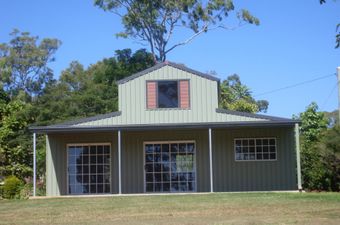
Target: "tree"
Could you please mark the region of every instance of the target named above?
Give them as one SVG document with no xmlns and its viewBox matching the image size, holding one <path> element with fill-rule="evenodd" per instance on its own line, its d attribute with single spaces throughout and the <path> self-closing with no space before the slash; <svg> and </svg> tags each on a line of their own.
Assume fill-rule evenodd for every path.
<svg viewBox="0 0 340 225">
<path fill-rule="evenodd" d="M 132 38 L 142 43 L 148 44 L 152 53 L 159 61 L 166 61 L 166 56 L 169 52 L 178 47 L 187 44 L 200 35 L 217 28 L 232 29 L 226 25 L 226 19 L 235 8 L 232 0 L 208 0 L 204 2 L 196 0 L 157 0 L 153 1 L 147 0 L 94 0 L 94 4 L 105 11 L 109 11 L 120 17 L 124 27 L 124 31 L 116 34 L 117 37 Z M 242 9 L 236 12 L 236 16 L 239 21 L 239 26 L 247 23 L 259 25 L 259 21 L 256 17 L 252 16 L 248 10 Z M 194 33 L 183 41 L 176 43 L 170 43 L 171 39 L 176 30 L 181 28 L 188 29 Z"/>
<path fill-rule="evenodd" d="M 79 62 L 75 61 L 70 63 L 69 67 L 62 71 L 61 75 L 58 81 L 50 83 L 44 90 L 42 94 L 34 105 L 37 115 L 36 121 L 37 125 L 46 125 L 55 123 L 80 117 L 86 117 L 110 112 L 118 110 L 118 89 L 116 81 L 132 74 L 148 68 L 154 65 L 153 56 L 144 49 L 140 49 L 133 53 L 130 49 L 124 49 L 115 51 L 115 57 L 104 59 L 90 66 L 86 70 Z"/>
<path fill-rule="evenodd" d="M 227 109 L 238 111 L 254 113 L 259 112 L 266 112 L 269 104 L 267 100 L 261 100 L 257 101 L 251 96 L 251 92 L 249 88 L 241 83 L 240 77 L 236 74 L 230 76 L 225 80 L 221 83 L 220 88 L 221 96 L 220 103 L 220 107 Z"/>
<path fill-rule="evenodd" d="M 317 147 L 318 151 L 321 153 L 323 162 L 323 167 L 326 171 L 324 180 L 327 185 L 324 189 L 334 191 L 340 192 L 340 126 L 338 125 L 331 128 L 324 132 L 320 141 Z"/>
<path fill-rule="evenodd" d="M 332 127 L 337 126 L 335 125 L 340 125 L 338 119 L 339 121 L 339 114 L 338 110 L 335 110 L 331 112 L 324 112 L 326 117 L 329 121 L 329 126 Z"/>
<path fill-rule="evenodd" d="M 300 130 L 303 135 L 304 139 L 303 145 L 311 145 L 319 140 L 321 133 L 326 130 L 328 123 L 328 121 L 324 113 L 318 111 L 318 105 L 314 102 L 313 102 L 307 107 L 306 111 L 300 114 L 299 118 L 302 122 Z"/>
<path fill-rule="evenodd" d="M 0 81 L 3 85 L 4 90 L 9 93 L 11 97 L 18 95 L 21 90 L 30 97 L 40 93 L 45 85 L 52 80 L 53 76 L 52 70 L 46 65 L 50 62 L 55 61 L 53 56 L 61 43 L 59 40 L 47 38 L 43 39 L 38 43 L 38 36 L 31 36 L 29 32 L 21 32 L 16 29 L 10 34 L 12 38 L 9 43 L 0 44 Z"/>
<path fill-rule="evenodd" d="M 17 176 L 21 178 L 25 177 L 30 175 L 31 171 L 31 151 L 22 143 L 19 141 L 22 140 L 24 130 L 27 126 L 30 121 L 25 116 L 22 112 L 23 112 L 25 107 L 25 103 L 15 100 L 10 101 L 8 97 L 4 95 L 0 99 L 0 174 L 4 176 L 13 175 Z"/>
<path fill-rule="evenodd" d="M 303 183 L 304 188 L 311 190 L 315 189 L 320 190 L 325 189 L 325 187 L 329 186 L 329 182 L 325 179 L 327 172 L 323 164 L 322 155 L 317 146 L 321 139 L 323 134 L 326 130 L 328 125 L 328 121 L 325 116 L 324 112 L 319 112 L 317 104 L 313 102 L 307 108 L 305 112 L 302 113 L 296 118 L 301 120 L 301 126 L 300 130 L 301 134 L 301 142 L 302 146 L 301 151 L 301 168 Z"/>
</svg>

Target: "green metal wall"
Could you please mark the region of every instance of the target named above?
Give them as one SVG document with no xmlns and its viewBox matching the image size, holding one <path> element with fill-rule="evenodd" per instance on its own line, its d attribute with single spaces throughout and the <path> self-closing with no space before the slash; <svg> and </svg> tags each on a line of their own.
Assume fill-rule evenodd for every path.
<svg viewBox="0 0 340 225">
<path fill-rule="evenodd" d="M 280 190 L 297 190 L 296 171 L 296 160 L 294 138 L 294 127 L 290 128 L 278 128 L 274 129 L 264 128 L 222 129 L 214 130 L 212 131 L 213 141 L 213 157 L 214 187 L 214 191 L 257 191 Z M 247 138 L 250 137 L 277 137 L 277 161 L 235 161 L 235 156 L 233 144 L 235 138 Z"/>
<path fill-rule="evenodd" d="M 218 192 L 223 191 L 258 191 L 281 190 L 296 190 L 296 164 L 293 128 L 242 128 L 238 129 L 212 129 L 213 152 L 214 191 Z M 122 131 L 122 193 L 144 193 L 144 161 L 143 142 L 150 141 L 163 141 L 194 140 L 196 143 L 196 154 L 197 188 L 197 192 L 210 192 L 208 137 L 208 129 L 200 130 L 142 131 Z M 117 132 L 110 133 L 97 133 L 87 134 L 83 133 L 73 134 L 50 134 L 47 139 L 47 196 L 63 195 L 67 194 L 67 189 L 66 169 L 67 165 L 66 152 L 66 144 L 71 143 L 86 143 L 111 142 L 112 167 L 112 193 L 118 193 L 118 171 L 117 148 Z M 235 162 L 234 158 L 233 139 L 243 137 L 277 137 L 277 161 L 263 161 Z"/>
</svg>

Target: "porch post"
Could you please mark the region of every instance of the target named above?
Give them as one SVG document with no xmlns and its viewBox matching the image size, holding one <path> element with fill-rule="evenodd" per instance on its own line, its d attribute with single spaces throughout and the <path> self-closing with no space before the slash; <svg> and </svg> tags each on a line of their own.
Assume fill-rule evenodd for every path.
<svg viewBox="0 0 340 225">
<path fill-rule="evenodd" d="M 122 194 L 121 181 L 121 132 L 122 131 L 118 130 L 118 187 L 119 185 L 118 190 L 118 194 Z"/>
<path fill-rule="evenodd" d="M 210 191 L 212 194 L 213 190 L 213 173 L 212 158 L 212 131 L 210 127 L 209 129 L 209 158 L 210 174 Z"/>
<path fill-rule="evenodd" d="M 297 168 L 297 176 L 298 190 L 302 190 L 301 176 L 301 172 L 300 155 L 300 149 L 299 132 L 299 125 L 297 122 L 295 125 L 295 144 L 296 152 Z"/>
<path fill-rule="evenodd" d="M 33 195 L 35 198 L 36 194 L 36 133 L 33 133 Z"/>
</svg>

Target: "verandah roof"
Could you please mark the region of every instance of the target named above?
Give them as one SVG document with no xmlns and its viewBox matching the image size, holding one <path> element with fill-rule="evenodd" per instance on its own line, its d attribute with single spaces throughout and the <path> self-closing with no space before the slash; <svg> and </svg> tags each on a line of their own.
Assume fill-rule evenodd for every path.
<svg viewBox="0 0 340 225">
<path fill-rule="evenodd" d="M 171 129 L 184 129 L 205 128 L 250 127 L 292 126 L 296 123 L 298 123 L 301 121 L 290 119 L 270 116 L 250 113 L 240 112 L 223 109 L 216 109 L 216 113 L 220 113 L 238 116 L 246 120 L 235 121 L 217 122 L 186 123 L 164 123 L 142 124 L 123 124 L 101 125 L 89 125 L 89 121 L 90 122 L 117 117 L 121 116 L 121 112 L 114 112 L 106 114 L 99 115 L 92 117 L 80 119 L 59 124 L 47 126 L 31 126 L 29 129 L 34 132 L 41 133 L 70 132 L 106 131 L 121 130 L 148 130 Z"/>
</svg>

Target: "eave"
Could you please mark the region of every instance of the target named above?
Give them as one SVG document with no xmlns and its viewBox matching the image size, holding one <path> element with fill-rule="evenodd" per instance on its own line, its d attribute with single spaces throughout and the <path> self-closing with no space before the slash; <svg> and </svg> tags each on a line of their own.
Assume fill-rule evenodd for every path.
<svg viewBox="0 0 340 225">
<path fill-rule="evenodd" d="M 230 128 L 253 127 L 263 128 L 270 127 L 292 127 L 299 122 L 298 120 L 282 121 L 276 120 L 278 121 L 254 121 L 226 122 L 199 123 L 174 123 L 152 124 L 143 124 L 127 125 L 105 126 L 43 126 L 41 127 L 37 126 L 28 128 L 31 132 L 46 134 L 52 133 L 85 132 L 105 132 L 121 130 L 122 131 L 138 131 L 167 130 L 186 129 L 190 129 L 225 128 Z"/>
</svg>

